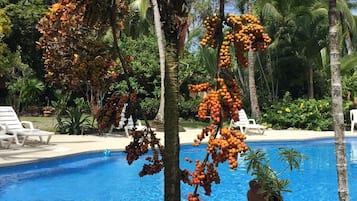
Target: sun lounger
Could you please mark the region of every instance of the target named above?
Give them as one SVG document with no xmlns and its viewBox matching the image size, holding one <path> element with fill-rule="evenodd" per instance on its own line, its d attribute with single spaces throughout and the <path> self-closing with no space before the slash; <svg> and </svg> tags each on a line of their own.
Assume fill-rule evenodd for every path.
<svg viewBox="0 0 357 201">
<path fill-rule="evenodd" d="M 257 122 L 253 119 L 249 119 L 246 114 L 244 109 L 240 109 L 239 112 L 239 121 L 236 121 L 236 122 L 232 119 L 230 123 L 230 128 L 239 128 L 240 132 L 244 133 L 245 134 L 250 130 L 255 130 L 260 134 L 264 134 L 266 127 L 255 123 Z"/>
<path fill-rule="evenodd" d="M 16 113 L 12 107 L 10 106 L 0 106 L 0 124 L 2 124 L 5 128 L 5 133 L 13 135 L 17 144 L 24 145 L 29 137 L 34 136 L 38 136 L 41 142 L 42 142 L 42 137 L 47 137 L 46 145 L 47 144 L 48 144 L 51 138 L 54 133 L 45 131 L 39 129 L 35 129 L 33 123 L 29 121 L 20 121 Z M 23 139 L 20 141 L 19 137 Z"/>
<path fill-rule="evenodd" d="M 7 144 L 6 148 L 9 148 L 11 144 L 15 141 L 16 136 L 14 135 L 7 135 L 6 133 L 6 129 L 5 125 L 0 125 L 0 147 L 4 147 L 4 141 L 7 141 Z"/>
<path fill-rule="evenodd" d="M 129 131 L 135 128 L 135 130 L 139 131 L 143 131 L 148 128 L 147 127 L 142 125 L 140 120 L 138 120 L 136 125 L 134 125 L 134 122 L 132 116 L 131 116 L 127 119 L 125 116 L 125 112 L 127 104 L 125 104 L 122 110 L 121 117 L 119 124 L 117 127 L 113 126 L 110 128 L 109 133 L 112 133 L 114 129 L 124 129 L 126 137 L 129 137 Z M 126 125 L 125 124 L 126 119 L 128 121 Z M 153 130 L 155 130 L 156 129 L 150 128 Z"/>
</svg>

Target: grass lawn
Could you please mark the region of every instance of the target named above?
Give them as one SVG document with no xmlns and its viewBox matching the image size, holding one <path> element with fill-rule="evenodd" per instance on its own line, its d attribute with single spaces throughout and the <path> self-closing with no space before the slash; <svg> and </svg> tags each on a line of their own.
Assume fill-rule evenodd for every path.
<svg viewBox="0 0 357 201">
<path fill-rule="evenodd" d="M 20 119 L 22 121 L 31 121 L 34 125 L 34 127 L 39 129 L 53 132 L 55 131 L 55 127 L 57 122 L 55 116 L 51 117 L 39 117 L 25 116 L 21 116 Z"/>
<path fill-rule="evenodd" d="M 36 128 L 49 131 L 55 131 L 55 127 L 57 122 L 55 116 L 47 117 L 43 117 L 25 116 L 21 116 L 20 119 L 22 121 L 29 121 L 33 122 L 35 128 Z M 191 119 L 184 119 L 180 118 L 179 122 L 180 126 L 184 127 L 193 128 L 203 128 L 208 125 L 208 122 L 204 122 Z"/>
</svg>

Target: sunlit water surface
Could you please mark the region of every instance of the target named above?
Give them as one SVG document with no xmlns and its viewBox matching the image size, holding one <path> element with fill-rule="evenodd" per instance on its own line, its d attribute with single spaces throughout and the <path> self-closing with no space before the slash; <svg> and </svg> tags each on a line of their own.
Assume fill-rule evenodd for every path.
<svg viewBox="0 0 357 201">
<path fill-rule="evenodd" d="M 37 163 L 4 168 L 0 168 L 0 201 L 149 201 L 158 201 L 163 200 L 163 173 L 151 176 L 139 177 L 138 173 L 145 161 L 141 159 L 130 166 L 127 164 L 124 152 L 115 152 L 109 157 L 105 157 L 103 153 L 87 154 Z M 294 148 L 310 158 L 303 162 L 301 172 L 294 171 L 280 176 L 290 180 L 289 188 L 294 192 L 284 194 L 285 201 L 338 201 L 336 167 L 335 162 L 334 145 L 332 139 L 300 142 L 248 143 L 253 148 L 261 148 L 269 153 L 272 166 L 278 170 L 283 168 L 282 163 L 277 161 L 278 147 Z M 221 177 L 221 184 L 213 186 L 211 197 L 203 196 L 204 200 L 234 200 L 241 201 L 246 200 L 247 184 L 251 178 L 246 172 L 246 167 L 244 163 L 240 163 L 238 170 L 234 171 L 229 169 L 227 164 L 221 165 L 219 169 Z M 357 138 L 347 140 L 347 151 L 350 200 L 357 200 L 357 161 L 353 164 L 351 154 L 351 144 L 355 144 L 357 152 Z M 192 147 L 191 145 L 184 145 L 181 149 L 181 167 L 193 170 L 194 163 L 188 164 L 183 158 L 188 157 L 194 161 L 198 159 L 203 160 L 205 149 Z M 182 200 L 186 200 L 187 194 L 194 188 L 182 183 Z M 200 194 L 204 194 L 201 189 Z"/>
</svg>

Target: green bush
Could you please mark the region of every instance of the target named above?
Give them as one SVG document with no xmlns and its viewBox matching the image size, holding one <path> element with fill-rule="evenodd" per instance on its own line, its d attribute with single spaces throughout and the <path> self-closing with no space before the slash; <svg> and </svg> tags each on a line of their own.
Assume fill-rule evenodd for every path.
<svg viewBox="0 0 357 201">
<path fill-rule="evenodd" d="M 84 98 L 77 98 L 75 99 L 74 100 L 75 106 L 70 107 L 64 111 L 64 114 L 59 114 L 57 119 L 58 123 L 57 122 L 56 128 L 57 132 L 62 133 L 60 134 L 65 134 L 65 133 L 77 135 L 82 134 L 86 131 L 85 130 L 90 128 L 90 121 L 89 116 L 85 114 L 85 111 L 88 111 L 88 106 L 85 101 Z"/>
<path fill-rule="evenodd" d="M 154 119 L 158 111 L 160 103 L 160 98 L 151 98 L 147 97 L 140 102 L 141 112 L 136 114 L 136 118 L 141 119 L 145 119 L 144 114 L 140 113 L 143 112 L 144 110 L 147 119 Z"/>
<path fill-rule="evenodd" d="M 191 119 L 196 117 L 198 110 L 198 106 L 201 101 L 202 100 L 198 98 L 195 98 L 186 100 L 181 99 L 178 105 L 180 118 L 181 117 L 185 119 Z"/>
<path fill-rule="evenodd" d="M 320 131 L 323 130 L 333 130 L 333 119 L 332 114 L 331 99 L 324 99 L 320 100 L 312 99 L 302 99 L 292 100 L 289 93 L 286 93 L 282 100 L 269 107 L 264 107 L 263 121 L 267 124 L 273 128 L 278 129 L 296 128 L 312 130 Z"/>
</svg>

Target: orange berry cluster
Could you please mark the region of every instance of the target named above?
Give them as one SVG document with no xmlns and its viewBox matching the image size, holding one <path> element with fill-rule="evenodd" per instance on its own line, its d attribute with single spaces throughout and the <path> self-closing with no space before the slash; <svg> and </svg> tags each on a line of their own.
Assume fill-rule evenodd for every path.
<svg viewBox="0 0 357 201">
<path fill-rule="evenodd" d="M 233 109 L 231 109 L 229 114 L 226 115 L 230 116 L 234 121 L 238 121 L 239 119 L 238 109 L 234 109 L 237 107 L 240 108 L 242 104 L 242 100 L 240 98 L 240 90 L 237 82 L 235 81 L 237 80 L 230 80 L 232 81 L 228 82 L 227 86 L 230 90 L 230 91 L 233 96 L 232 98 L 234 102 L 232 106 L 230 107 Z M 225 109 L 224 111 L 226 111 Z"/>
<path fill-rule="evenodd" d="M 197 139 L 194 139 L 193 147 L 194 146 L 198 146 L 200 145 L 202 141 L 205 137 L 210 135 L 210 133 L 215 133 L 215 126 L 214 124 L 210 124 L 208 127 L 204 128 L 203 128 L 201 133 L 197 135 Z"/>
<path fill-rule="evenodd" d="M 225 120 L 230 118 L 237 119 L 238 117 L 238 109 L 241 106 L 242 102 L 240 98 L 240 92 L 238 86 L 238 84 L 233 80 L 229 81 L 230 87 L 229 89 L 224 80 L 223 78 L 217 78 L 217 82 L 220 87 L 218 91 L 220 95 L 222 104 L 223 112 L 222 116 L 224 121 Z"/>
<path fill-rule="evenodd" d="M 214 17 L 207 17 L 205 21 L 204 20 L 204 25 L 206 29 L 206 32 L 203 39 L 202 39 L 200 43 L 202 47 L 204 47 L 208 45 L 213 48 L 216 48 L 218 43 L 218 38 L 216 32 L 216 31 L 218 27 L 221 23 L 221 19 L 217 16 L 212 16 Z"/>
<path fill-rule="evenodd" d="M 198 160 L 197 159 L 195 166 L 195 170 L 192 174 L 187 170 L 185 170 L 181 171 L 181 175 L 182 173 L 184 179 L 182 179 L 184 183 L 195 186 L 199 186 L 203 187 L 205 191 L 205 195 L 210 195 L 212 191 L 211 189 L 213 181 L 216 185 L 220 183 L 220 177 L 216 168 L 216 166 L 214 163 L 206 162 L 202 162 Z M 189 193 L 188 198 L 188 200 L 195 200 L 199 201 L 199 195 L 195 192 L 193 193 Z M 191 175 L 191 179 L 189 178 Z"/>
<path fill-rule="evenodd" d="M 121 115 L 124 104 L 128 102 L 129 100 L 132 104 L 133 103 L 135 102 L 137 98 L 137 94 L 135 93 L 131 93 L 130 96 L 119 96 L 118 94 L 114 93 L 106 100 L 106 101 L 98 112 L 97 115 L 98 128 L 99 132 L 101 132 L 105 129 L 109 128 L 113 125 L 118 126 L 121 119 Z M 129 106 L 128 105 L 125 112 L 125 116 L 128 118 L 132 112 L 133 108 Z M 127 122 L 126 120 L 125 125 Z"/>
<path fill-rule="evenodd" d="M 221 106 L 219 98 L 219 94 L 218 91 L 214 90 L 212 90 L 204 99 L 202 103 L 200 103 L 199 108 L 198 116 L 199 118 L 204 120 L 206 117 L 206 115 L 204 115 L 205 111 L 210 111 L 210 115 L 211 121 L 212 119 L 214 123 L 217 124 L 219 123 L 221 119 L 220 114 L 221 110 Z"/>
<path fill-rule="evenodd" d="M 239 153 L 242 153 L 248 150 L 248 146 L 244 142 L 246 136 L 238 131 L 225 128 L 220 129 L 220 135 L 217 139 L 217 134 L 214 127 L 212 123 L 209 127 L 203 129 L 202 133 L 198 135 L 198 142 L 200 142 L 205 136 L 209 135 L 209 139 L 207 147 L 207 156 L 204 162 L 196 160 L 195 170 L 192 174 L 187 170 L 182 171 L 182 180 L 190 185 L 199 186 L 203 187 L 206 195 L 211 195 L 211 188 L 213 181 L 217 184 L 220 183 L 220 178 L 216 167 L 218 167 L 219 163 L 223 163 L 228 160 L 230 168 L 235 170 L 238 166 L 238 161 Z M 198 194 L 194 193 L 189 193 L 188 200 L 200 200 Z M 209 155 L 211 155 L 212 162 L 208 162 Z M 185 158 L 186 161 L 193 162 L 189 159 Z M 191 175 L 192 179 L 188 179 Z"/>
<path fill-rule="evenodd" d="M 131 164 L 141 156 L 148 153 L 149 147 L 152 151 L 153 155 L 146 158 L 149 163 L 148 164 L 144 164 L 142 169 L 139 173 L 140 177 L 147 175 L 151 175 L 159 172 L 163 169 L 164 165 L 164 146 L 160 144 L 160 139 L 156 138 L 156 134 L 150 129 L 144 131 L 140 131 L 132 130 L 131 134 L 133 138 L 129 145 L 126 146 L 127 160 L 128 164 Z"/>
<path fill-rule="evenodd" d="M 199 196 L 198 194 L 189 193 L 188 197 L 188 201 L 200 201 Z"/>
<path fill-rule="evenodd" d="M 128 96 L 119 96 L 119 95 L 115 93 L 111 95 L 111 96 L 103 105 L 99 110 L 97 114 L 98 129 L 101 133 L 104 129 L 109 128 L 113 125 L 114 125 L 117 120 L 117 111 L 122 108 L 125 103 L 127 102 L 128 98 Z M 120 119 L 120 114 L 119 117 Z"/>
<path fill-rule="evenodd" d="M 216 184 L 220 183 L 220 178 L 217 171 L 215 166 L 214 163 L 201 163 L 203 162 L 197 160 L 196 162 L 196 166 L 195 170 L 192 175 L 191 185 L 198 185 L 203 187 L 206 195 L 210 195 L 211 193 L 211 185 L 214 181 Z"/>
<path fill-rule="evenodd" d="M 227 32 L 224 38 L 220 48 L 219 51 L 219 60 L 218 67 L 222 69 L 227 69 L 231 67 L 231 57 L 230 48 L 231 42 L 233 38 L 233 34 L 232 34 L 229 32 Z"/>
<path fill-rule="evenodd" d="M 229 90 L 223 78 L 217 78 L 216 80 L 218 84 L 219 90 L 211 90 L 204 99 L 199 105 L 198 112 L 198 118 L 204 120 L 207 118 L 207 114 L 210 113 L 210 117 L 216 125 L 217 124 L 222 120 L 227 120 L 225 119 L 231 118 L 238 119 L 238 108 L 241 106 L 242 102 L 240 98 L 239 87 L 235 84 L 233 90 Z M 220 112 L 223 107 L 223 113 Z M 235 82 L 233 79 L 231 82 Z"/>
<path fill-rule="evenodd" d="M 217 166 L 218 163 L 222 163 L 228 160 L 230 168 L 235 170 L 238 166 L 238 157 L 239 153 L 242 153 L 248 150 L 248 146 L 243 142 L 246 138 L 246 136 L 245 135 L 235 130 L 231 130 L 227 128 L 222 128 L 220 131 L 220 137 L 218 138 L 210 138 L 209 143 L 208 141 L 207 151 L 212 155 L 212 159 Z"/>
<path fill-rule="evenodd" d="M 234 32 L 233 37 L 230 37 L 235 47 L 236 56 L 239 62 L 245 66 L 247 66 L 248 62 L 245 56 L 244 57 L 244 52 L 248 51 L 250 48 L 254 51 L 257 51 L 258 49 L 265 50 L 271 42 L 271 38 L 266 34 L 264 32 L 264 27 L 260 23 L 258 19 L 252 15 L 246 14 L 239 16 L 230 13 L 227 17 L 227 25 L 231 26 Z"/>
<path fill-rule="evenodd" d="M 245 152 L 248 148 L 244 142 L 245 138 L 245 135 L 237 131 L 226 128 L 221 128 L 221 122 L 231 118 L 238 121 L 238 110 L 241 106 L 242 102 L 240 98 L 240 92 L 238 84 L 231 76 L 225 74 L 225 78 L 216 78 L 216 90 L 212 90 L 210 85 L 207 95 L 199 106 L 199 111 L 198 115 L 200 119 L 205 119 L 208 112 L 211 116 L 211 123 L 205 128 L 203 128 L 201 133 L 197 135 L 197 139 L 194 140 L 194 146 L 197 146 L 201 144 L 202 140 L 208 137 L 207 154 L 206 158 L 203 162 L 197 161 L 195 170 L 192 174 L 187 170 L 182 171 L 182 181 L 196 187 L 195 191 L 188 196 L 188 200 L 200 200 L 196 190 L 198 186 L 203 187 L 206 195 L 210 195 L 211 191 L 211 184 L 214 182 L 219 183 L 220 181 L 216 167 L 221 163 L 228 161 L 230 169 L 236 169 L 238 166 L 238 159 L 239 153 Z M 194 85 L 198 87 L 190 87 L 190 90 L 194 90 L 199 91 L 203 88 L 208 89 L 208 87 L 203 87 L 199 85 Z M 191 162 L 191 160 L 186 158 L 186 161 Z M 212 159 L 212 163 L 208 161 Z"/>
<path fill-rule="evenodd" d="M 257 18 L 252 15 L 244 14 L 240 16 L 232 14 L 228 14 L 226 18 L 226 24 L 232 28 L 231 31 L 227 31 L 220 47 L 219 52 L 219 60 L 218 67 L 222 69 L 227 69 L 231 67 L 231 57 L 230 48 L 232 43 L 234 44 L 236 55 L 238 61 L 245 66 L 247 66 L 248 62 L 244 54 L 247 51 L 251 48 L 253 51 L 257 51 L 258 49 L 265 50 L 271 42 L 271 38 L 267 34 L 263 33 L 264 29 L 260 22 Z M 205 26 L 207 30 L 204 37 L 201 41 L 202 48 L 209 44 L 213 48 L 217 47 L 216 33 L 216 29 L 221 27 L 217 24 L 222 22 L 217 16 L 205 19 Z"/>
<path fill-rule="evenodd" d="M 211 90 L 212 84 L 213 83 L 205 82 L 207 83 L 203 83 L 195 85 L 188 85 L 188 89 L 193 92 L 201 92 Z"/>
</svg>

